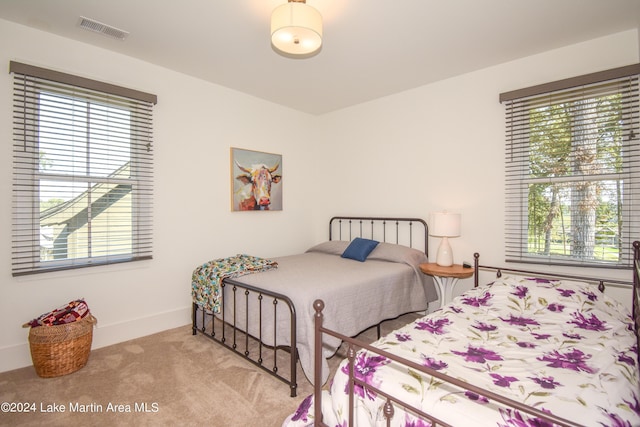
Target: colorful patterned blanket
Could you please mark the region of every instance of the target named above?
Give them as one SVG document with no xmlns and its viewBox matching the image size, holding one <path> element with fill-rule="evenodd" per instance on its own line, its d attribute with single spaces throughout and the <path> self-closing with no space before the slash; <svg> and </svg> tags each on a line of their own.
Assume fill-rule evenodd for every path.
<svg viewBox="0 0 640 427">
<path fill-rule="evenodd" d="M 248 274 L 265 271 L 277 268 L 277 263 L 274 261 L 243 254 L 239 254 L 232 257 L 216 259 L 208 262 L 198 267 L 193 271 L 192 278 L 192 293 L 193 301 L 201 307 L 214 313 L 219 313 L 222 294 L 220 284 L 225 278 L 233 278 Z"/>
<path fill-rule="evenodd" d="M 91 313 L 87 304 L 83 299 L 79 299 L 70 302 L 64 306 L 59 307 L 47 313 L 43 314 L 27 323 L 22 326 L 24 327 L 55 326 L 74 322 L 82 319 Z"/>
</svg>

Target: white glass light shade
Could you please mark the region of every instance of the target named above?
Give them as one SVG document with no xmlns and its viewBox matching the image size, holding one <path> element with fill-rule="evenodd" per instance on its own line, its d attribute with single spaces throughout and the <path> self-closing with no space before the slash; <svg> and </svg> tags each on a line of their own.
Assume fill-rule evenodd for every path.
<svg viewBox="0 0 640 427">
<path fill-rule="evenodd" d="M 271 18 L 271 41 L 273 46 L 278 50 L 286 54 L 293 55 L 309 55 L 317 51 L 322 46 L 322 16 L 316 9 L 303 2 L 293 1 L 282 5 L 273 10 Z"/>
</svg>

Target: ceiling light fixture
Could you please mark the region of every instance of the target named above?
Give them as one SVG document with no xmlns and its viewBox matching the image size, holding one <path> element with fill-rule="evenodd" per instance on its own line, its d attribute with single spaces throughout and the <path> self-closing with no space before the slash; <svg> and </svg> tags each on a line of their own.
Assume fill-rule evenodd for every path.
<svg viewBox="0 0 640 427">
<path fill-rule="evenodd" d="M 279 53 L 285 56 L 299 58 L 312 56 L 317 54 L 322 45 L 322 17 L 318 10 L 306 4 L 306 0 L 288 0 L 288 3 L 280 6 L 273 10 L 271 18 L 271 42 L 274 49 Z"/>
</svg>

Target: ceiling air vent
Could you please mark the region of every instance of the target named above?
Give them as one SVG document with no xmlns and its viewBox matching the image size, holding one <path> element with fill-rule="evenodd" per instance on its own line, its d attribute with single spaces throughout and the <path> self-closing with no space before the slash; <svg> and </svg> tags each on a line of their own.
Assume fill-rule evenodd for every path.
<svg viewBox="0 0 640 427">
<path fill-rule="evenodd" d="M 128 32 L 99 22 L 85 17 L 80 17 L 80 21 L 79 26 L 87 30 L 102 34 L 109 37 L 121 40 L 124 40 L 129 34 Z"/>
</svg>

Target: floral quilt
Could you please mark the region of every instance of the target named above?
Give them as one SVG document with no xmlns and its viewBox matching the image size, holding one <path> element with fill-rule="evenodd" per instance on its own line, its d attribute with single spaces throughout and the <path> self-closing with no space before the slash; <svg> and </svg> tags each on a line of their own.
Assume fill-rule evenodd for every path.
<svg viewBox="0 0 640 427">
<path fill-rule="evenodd" d="M 192 274 L 192 297 L 194 302 L 204 309 L 215 313 L 219 313 L 222 294 L 220 284 L 225 278 L 232 278 L 244 275 L 268 270 L 277 268 L 277 263 L 271 260 L 243 254 L 239 254 L 232 257 L 216 259 L 203 264 L 195 269 Z"/>
<path fill-rule="evenodd" d="M 585 426 L 640 426 L 638 351 L 630 313 L 624 306 L 584 283 L 506 276 L 486 287 L 471 289 L 447 306 L 378 340 L 375 346 L 441 372 Z M 490 426 L 505 427 L 550 426 L 546 422 L 512 409 L 502 407 L 484 398 L 390 361 L 384 357 L 362 351 L 357 354 L 355 372 L 360 379 L 454 426 Z M 329 390 L 323 392 L 323 421 L 330 426 L 346 427 L 348 419 L 347 366 L 345 359 L 338 369 Z M 355 421 L 358 426 L 384 426 L 383 402 L 372 390 L 355 387 Z M 313 425 L 313 400 L 310 395 L 285 422 L 286 427 Z M 431 425 L 396 407 L 391 425 L 413 427 Z"/>
</svg>

